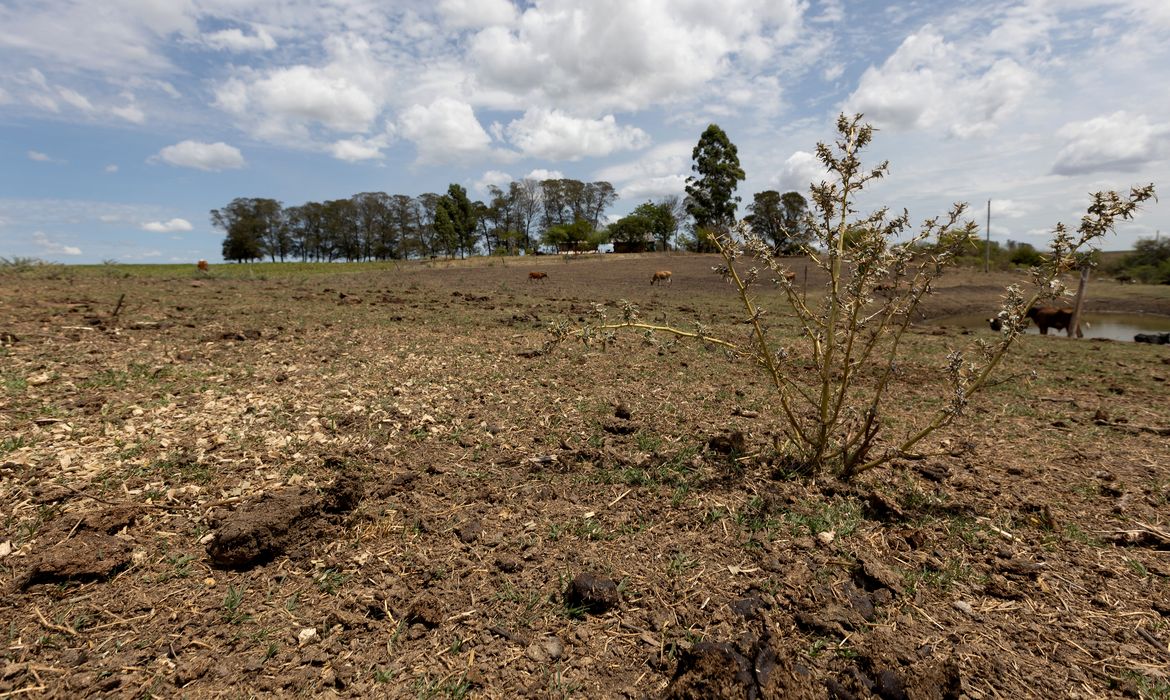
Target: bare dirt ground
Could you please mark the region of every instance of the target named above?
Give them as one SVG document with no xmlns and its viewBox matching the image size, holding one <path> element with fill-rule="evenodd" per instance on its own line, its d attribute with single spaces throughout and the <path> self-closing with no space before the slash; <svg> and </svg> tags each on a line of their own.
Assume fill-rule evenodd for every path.
<svg viewBox="0 0 1170 700">
<path fill-rule="evenodd" d="M 594 304 L 632 300 L 649 320 L 687 325 L 699 320 L 736 341 L 745 335 L 732 294 L 703 256 L 610 257 L 392 266 L 376 272 L 280 275 L 261 265 L 252 280 L 224 267 L 152 277 L 128 273 L 0 275 L 0 631 L 0 698 L 325 696 L 364 697 L 977 698 L 1170 697 L 1170 347 L 1026 336 L 992 388 L 972 401 L 966 420 L 931 443 L 929 455 L 845 483 L 784 477 L 771 460 L 777 425 L 769 395 L 748 364 L 697 345 L 624 333 L 607 349 L 573 343 L 538 355 L 547 323 L 584 317 Z M 938 328 L 932 317 L 993 308 L 1011 274 L 946 276 L 907 345 L 906 382 L 888 403 L 890 426 L 910 425 L 941 402 L 938 371 L 947 349 L 991 332 Z M 1092 285 L 1089 309 L 1170 313 L 1166 291 L 1100 281 Z M 658 268 L 675 272 L 670 286 L 648 284 Z M 777 308 L 770 320 L 784 333 L 788 322 Z"/>
</svg>

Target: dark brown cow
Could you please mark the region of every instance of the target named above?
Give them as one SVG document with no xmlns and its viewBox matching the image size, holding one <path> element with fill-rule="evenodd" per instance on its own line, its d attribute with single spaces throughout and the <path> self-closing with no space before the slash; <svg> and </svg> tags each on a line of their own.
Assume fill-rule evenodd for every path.
<svg viewBox="0 0 1170 700">
<path fill-rule="evenodd" d="M 197 263 L 197 270 L 205 272 L 209 270 L 209 266 L 206 260 L 199 260 Z"/>
<path fill-rule="evenodd" d="M 1047 335 L 1048 328 L 1054 328 L 1059 331 L 1068 329 L 1072 319 L 1072 310 L 1067 308 L 1041 306 L 1029 308 L 1025 314 L 1026 318 L 1035 322 L 1042 335 Z M 1004 326 L 999 318 L 988 319 L 991 330 L 999 332 Z M 1083 337 L 1083 332 L 1078 323 L 1077 337 Z"/>
<path fill-rule="evenodd" d="M 534 281 L 538 280 L 542 281 L 548 278 L 547 273 L 543 272 L 534 271 L 529 273 L 529 281 Z"/>
<path fill-rule="evenodd" d="M 1042 335 L 1046 335 L 1050 327 L 1059 330 L 1065 330 L 1069 328 L 1072 322 L 1073 311 L 1067 308 L 1047 307 L 1030 307 L 1025 315 L 1036 323 Z M 1078 323 L 1076 331 L 1077 337 L 1083 337 L 1083 333 Z"/>
</svg>

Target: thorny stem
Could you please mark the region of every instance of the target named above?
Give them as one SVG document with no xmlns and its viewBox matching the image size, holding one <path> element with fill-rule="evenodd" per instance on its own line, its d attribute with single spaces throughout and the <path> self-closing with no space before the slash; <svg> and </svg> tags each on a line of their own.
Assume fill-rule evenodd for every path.
<svg viewBox="0 0 1170 700">
<path fill-rule="evenodd" d="M 669 326 L 662 326 L 631 321 L 614 324 L 603 324 L 595 327 L 600 330 L 606 330 L 632 328 L 672 334 L 677 336 L 696 339 L 724 347 L 736 354 L 744 354 L 743 350 L 734 344 L 715 337 L 693 332 L 686 331 Z"/>
<path fill-rule="evenodd" d="M 758 310 L 748 295 L 747 285 L 739 274 L 724 241 L 717 236 L 712 236 L 711 239 L 724 260 L 727 273 L 734 284 L 751 322 L 758 351 L 757 360 L 766 367 L 779 396 L 780 403 L 790 427 L 796 434 L 802 444 L 807 444 L 808 440 L 797 417 L 793 413 L 786 389 L 791 383 L 786 381 L 777 364 L 761 322 Z"/>
</svg>

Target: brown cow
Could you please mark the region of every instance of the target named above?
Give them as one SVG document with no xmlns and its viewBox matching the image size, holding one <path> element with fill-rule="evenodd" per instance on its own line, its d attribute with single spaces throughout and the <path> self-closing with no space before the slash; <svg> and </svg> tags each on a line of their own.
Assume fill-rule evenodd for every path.
<svg viewBox="0 0 1170 700">
<path fill-rule="evenodd" d="M 207 260 L 199 260 L 197 263 L 197 268 L 199 271 L 206 272 L 209 270 L 209 266 Z"/>
<path fill-rule="evenodd" d="M 543 280 L 547 279 L 547 273 L 544 272 L 534 271 L 529 273 L 529 281 Z"/>
<path fill-rule="evenodd" d="M 1047 307 L 1030 307 L 1026 313 L 1026 317 L 1033 320 L 1039 328 L 1042 335 L 1046 335 L 1049 327 L 1059 330 L 1064 330 L 1069 328 L 1072 322 L 1073 311 L 1067 308 Z M 1079 324 L 1076 330 L 1077 337 L 1084 337 Z"/>
<path fill-rule="evenodd" d="M 658 282 L 665 281 L 672 285 L 672 271 L 657 271 L 652 275 L 651 286 Z"/>
</svg>

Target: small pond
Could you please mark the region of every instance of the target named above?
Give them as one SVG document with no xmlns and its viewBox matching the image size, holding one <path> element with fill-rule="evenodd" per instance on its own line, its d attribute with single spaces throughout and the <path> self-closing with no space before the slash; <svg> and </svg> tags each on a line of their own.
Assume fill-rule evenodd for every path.
<svg viewBox="0 0 1170 700">
<path fill-rule="evenodd" d="M 1105 313 L 1094 312 L 1084 314 L 1084 322 L 1088 322 L 1088 327 L 1083 327 L 1084 338 L 1104 338 L 1114 340 L 1132 342 L 1135 334 L 1142 333 L 1148 334 L 1170 332 L 1170 317 L 1148 314 Z M 927 323 L 948 328 L 966 328 L 986 331 L 992 334 L 987 321 L 991 314 L 966 314 L 932 319 Z M 1026 331 L 1031 334 L 1039 334 L 1038 328 L 1033 323 Z M 1066 332 L 1049 329 L 1049 335 L 1064 336 Z"/>
</svg>

